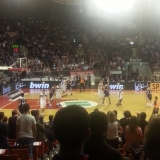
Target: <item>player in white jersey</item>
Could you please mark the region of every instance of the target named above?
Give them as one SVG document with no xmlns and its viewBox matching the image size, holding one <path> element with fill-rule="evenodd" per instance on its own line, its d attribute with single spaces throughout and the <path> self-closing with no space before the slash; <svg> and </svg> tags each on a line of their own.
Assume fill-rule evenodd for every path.
<svg viewBox="0 0 160 160">
<path fill-rule="evenodd" d="M 99 103 L 102 104 L 103 102 L 104 95 L 103 86 L 103 81 L 102 79 L 98 85 L 98 91 Z"/>
<path fill-rule="evenodd" d="M 119 104 L 120 106 L 123 99 L 123 86 L 118 92 L 118 97 L 119 99 L 117 104 L 116 104 L 119 108 Z"/>
<path fill-rule="evenodd" d="M 62 95 L 63 96 L 61 97 L 66 96 L 66 87 L 67 83 L 66 78 L 63 78 L 61 84 Z"/>
<path fill-rule="evenodd" d="M 40 92 L 39 99 L 40 106 L 41 114 L 43 117 L 44 115 L 45 108 L 47 104 L 48 98 L 47 93 L 46 95 L 45 90 L 43 90 L 41 94 Z"/>
<path fill-rule="evenodd" d="M 60 84 L 56 86 L 55 95 L 56 93 L 56 103 L 59 107 L 60 103 L 59 102 L 62 96 L 61 84 Z"/>
</svg>

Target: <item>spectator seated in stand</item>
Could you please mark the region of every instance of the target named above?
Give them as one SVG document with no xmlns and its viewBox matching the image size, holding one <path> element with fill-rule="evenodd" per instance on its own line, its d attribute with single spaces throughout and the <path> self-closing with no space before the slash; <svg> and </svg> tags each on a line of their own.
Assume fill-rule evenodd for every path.
<svg viewBox="0 0 160 160">
<path fill-rule="evenodd" d="M 142 143 L 143 138 L 143 134 L 141 129 L 138 125 L 137 117 L 133 116 L 130 119 L 129 124 L 126 126 L 125 131 L 125 141 L 126 139 L 125 145 L 126 153 L 128 157 L 130 151 L 130 147 L 132 149 L 138 149 L 140 146 L 141 141 Z"/>
<path fill-rule="evenodd" d="M 55 138 L 59 141 L 60 145 L 60 147 L 59 154 L 54 156 L 53 159 L 54 160 L 87 160 L 88 158 L 88 156 L 83 153 L 83 147 L 85 140 L 89 138 L 90 134 L 90 130 L 89 126 L 90 122 L 90 118 L 86 110 L 83 108 L 77 105 L 71 105 L 69 106 L 68 106 L 59 110 L 56 114 L 54 120 L 54 130 Z"/>
</svg>

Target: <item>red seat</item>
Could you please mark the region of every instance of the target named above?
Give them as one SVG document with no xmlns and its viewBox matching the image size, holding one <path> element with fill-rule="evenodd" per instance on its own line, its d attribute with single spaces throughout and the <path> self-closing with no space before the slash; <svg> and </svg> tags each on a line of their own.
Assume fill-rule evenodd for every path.
<svg viewBox="0 0 160 160">
<path fill-rule="evenodd" d="M 8 143 L 12 145 L 15 145 L 16 141 L 16 139 L 7 139 Z"/>
<path fill-rule="evenodd" d="M 41 145 L 35 147 L 39 148 L 38 149 L 38 157 L 43 157 L 44 153 L 44 146 L 42 142 Z"/>
<path fill-rule="evenodd" d="M 20 160 L 22 159 L 18 158 L 18 155 L 0 155 L 0 160 Z"/>
<path fill-rule="evenodd" d="M 38 150 L 37 146 L 34 146 L 33 149 L 33 160 L 38 160 Z"/>
<path fill-rule="evenodd" d="M 19 156 L 17 157 L 23 160 L 29 160 L 30 158 L 29 159 L 29 154 L 28 149 L 11 149 L 11 153 L 10 151 L 11 155 L 13 154 L 17 154 Z"/>
<path fill-rule="evenodd" d="M 49 142 L 47 141 L 48 142 L 44 142 L 44 153 L 48 153 L 49 151 Z"/>
</svg>

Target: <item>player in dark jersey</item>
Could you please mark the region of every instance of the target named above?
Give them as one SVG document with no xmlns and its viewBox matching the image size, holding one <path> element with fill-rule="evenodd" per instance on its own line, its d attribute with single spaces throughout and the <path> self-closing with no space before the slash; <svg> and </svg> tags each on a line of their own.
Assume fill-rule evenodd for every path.
<svg viewBox="0 0 160 160">
<path fill-rule="evenodd" d="M 109 86 L 107 85 L 106 84 L 104 88 L 104 92 L 103 105 L 105 101 L 105 98 L 108 97 L 109 104 L 111 104 L 109 90 Z"/>
<path fill-rule="evenodd" d="M 152 102 L 152 90 L 148 87 L 146 92 L 146 96 L 147 106 L 146 107 L 152 106 L 151 107 L 153 106 L 151 100 Z"/>
<path fill-rule="evenodd" d="M 49 108 L 52 108 L 52 103 L 54 94 L 53 93 L 53 89 L 51 89 L 49 93 L 49 103 L 47 104 Z"/>
<path fill-rule="evenodd" d="M 73 86 L 71 81 L 68 80 L 67 83 L 67 89 L 66 87 L 67 91 L 67 95 L 70 95 L 68 94 L 72 95 L 72 86 Z"/>
<path fill-rule="evenodd" d="M 21 93 L 21 96 L 19 100 L 19 104 L 18 108 L 20 113 L 23 114 L 24 113 L 23 110 L 23 106 L 26 102 L 26 100 L 24 96 L 24 93 Z"/>
</svg>

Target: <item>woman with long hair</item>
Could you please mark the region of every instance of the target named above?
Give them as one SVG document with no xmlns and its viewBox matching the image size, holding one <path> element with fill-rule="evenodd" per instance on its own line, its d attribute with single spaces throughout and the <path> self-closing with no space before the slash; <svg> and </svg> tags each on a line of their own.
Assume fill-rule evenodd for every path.
<svg viewBox="0 0 160 160">
<path fill-rule="evenodd" d="M 134 149 L 138 148 L 140 146 L 140 142 L 142 142 L 143 138 L 143 134 L 141 129 L 138 125 L 137 117 L 133 116 L 132 116 L 130 120 L 128 125 L 126 126 L 125 131 L 125 140 L 126 138 L 125 146 L 127 156 L 129 153 L 129 147 L 132 147 Z"/>
<path fill-rule="evenodd" d="M 160 115 L 156 115 L 158 116 L 153 117 L 148 124 L 145 131 L 144 138 L 144 151 L 141 156 L 141 159 L 139 160 L 148 160 L 146 159 L 153 160 L 160 160 Z"/>
<path fill-rule="evenodd" d="M 118 149 L 119 143 L 119 130 L 121 134 L 122 132 L 123 134 L 123 130 L 119 123 L 119 122 L 116 121 L 116 117 L 115 113 L 111 111 L 111 112 L 108 113 L 108 126 L 106 136 L 106 142 L 112 147 L 116 149 Z"/>
</svg>

